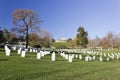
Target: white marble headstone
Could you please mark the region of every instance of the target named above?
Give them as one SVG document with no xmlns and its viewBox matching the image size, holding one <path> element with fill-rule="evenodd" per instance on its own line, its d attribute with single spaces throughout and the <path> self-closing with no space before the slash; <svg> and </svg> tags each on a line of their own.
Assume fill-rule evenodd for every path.
<svg viewBox="0 0 120 80">
<path fill-rule="evenodd" d="M 35 48 L 34 50 L 33 48 L 33 52 L 36 52 Z"/>
<path fill-rule="evenodd" d="M 93 60 L 95 60 L 95 56 L 93 56 Z"/>
<path fill-rule="evenodd" d="M 13 50 L 16 50 L 16 46 L 15 47 L 14 45 Z"/>
<path fill-rule="evenodd" d="M 76 53 L 75 58 L 78 58 L 78 55 Z"/>
<path fill-rule="evenodd" d="M 89 56 L 86 56 L 85 59 L 85 61 L 89 61 Z"/>
<path fill-rule="evenodd" d="M 44 55 L 45 55 L 43 51 L 40 51 L 42 57 L 44 57 Z"/>
<path fill-rule="evenodd" d="M 72 62 L 72 58 L 73 58 L 72 54 L 69 54 L 68 62 Z"/>
<path fill-rule="evenodd" d="M 119 55 L 116 55 L 117 61 L 119 59 Z"/>
<path fill-rule="evenodd" d="M 37 59 L 41 59 L 41 53 L 37 53 Z"/>
<path fill-rule="evenodd" d="M 92 61 L 92 57 L 90 56 L 88 57 L 89 61 Z"/>
<path fill-rule="evenodd" d="M 55 61 L 55 52 L 53 52 L 51 56 L 51 60 L 54 61 Z"/>
<path fill-rule="evenodd" d="M 107 61 L 109 61 L 109 58 L 107 56 Z"/>
<path fill-rule="evenodd" d="M 25 57 L 26 52 L 24 51 L 22 51 L 21 56 L 21 57 Z"/>
<path fill-rule="evenodd" d="M 11 50 L 10 49 L 6 49 L 6 56 L 10 56 L 10 52 Z"/>
<path fill-rule="evenodd" d="M 79 58 L 81 61 L 82 57 L 82 56 L 83 55 L 79 54 Z"/>
<path fill-rule="evenodd" d="M 99 58 L 100 62 L 104 61 L 103 60 L 101 55 Z"/>
<path fill-rule="evenodd" d="M 65 59 L 68 59 L 68 54 L 65 54 Z"/>
<path fill-rule="evenodd" d="M 18 49 L 18 54 L 21 54 L 21 49 L 22 48 Z"/>
<path fill-rule="evenodd" d="M 106 56 L 106 54 L 104 53 L 105 58 Z"/>
<path fill-rule="evenodd" d="M 31 52 L 34 50 L 30 49 L 30 53 Z"/>
</svg>

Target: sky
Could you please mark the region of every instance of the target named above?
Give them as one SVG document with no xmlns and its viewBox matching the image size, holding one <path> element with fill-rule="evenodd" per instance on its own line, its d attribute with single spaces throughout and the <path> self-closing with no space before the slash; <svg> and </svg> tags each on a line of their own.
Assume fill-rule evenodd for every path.
<svg viewBox="0 0 120 80">
<path fill-rule="evenodd" d="M 38 13 L 39 16 L 43 21 L 40 25 L 41 28 L 48 31 L 52 35 L 54 39 L 58 39 L 63 37 L 67 39 L 70 38 L 75 38 L 75 35 L 76 37 L 78 27 L 80 26 L 84 27 L 85 31 L 89 32 L 88 33 L 88 37 L 90 38 L 94 38 L 97 36 L 101 38 L 105 36 L 108 32 L 120 33 L 120 0 L 0 0 L 0 27 L 10 29 L 13 27 L 14 27 L 12 20 L 12 14 L 14 10 L 19 9 L 29 9 L 34 11 Z"/>
</svg>

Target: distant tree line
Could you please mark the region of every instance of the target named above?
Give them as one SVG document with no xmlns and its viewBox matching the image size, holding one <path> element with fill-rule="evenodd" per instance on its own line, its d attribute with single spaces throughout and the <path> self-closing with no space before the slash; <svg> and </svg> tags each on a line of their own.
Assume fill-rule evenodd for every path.
<svg viewBox="0 0 120 80">
<path fill-rule="evenodd" d="M 95 37 L 97 38 L 91 39 L 87 37 L 88 35 L 87 31 L 85 31 L 84 27 L 80 26 L 80 28 L 79 26 L 77 32 L 78 32 L 75 38 L 71 39 L 73 38 L 69 38 L 67 41 L 67 43 L 61 44 L 62 43 L 58 43 L 62 45 L 60 45 L 61 46 L 64 48 L 86 48 L 84 47 L 91 48 L 96 48 L 111 49 L 115 48 L 119 49 L 120 47 L 120 34 L 116 34 L 112 32 L 108 32 L 104 37 L 100 38 L 97 36 Z M 58 46 L 59 46 L 59 45 L 56 45 Z"/>
<path fill-rule="evenodd" d="M 88 47 L 97 48 L 95 47 L 108 48 L 112 48 L 110 49 L 116 48 L 120 48 L 120 34 L 116 34 L 112 32 L 108 32 L 108 34 L 107 34 L 102 38 L 100 38 L 96 36 L 97 37 L 93 39 L 89 39 L 89 42 Z"/>
<path fill-rule="evenodd" d="M 65 43 L 55 43 L 55 40 L 54 40 L 49 32 L 44 30 L 40 28 L 40 24 L 42 21 L 39 17 L 37 13 L 36 12 L 29 9 L 18 9 L 14 10 L 12 14 L 13 24 L 16 27 L 13 27 L 9 30 L 5 29 L 2 30 L 1 28 L 0 33 L 0 43 L 9 44 L 20 44 L 25 45 L 25 48 L 28 48 L 28 46 L 37 47 L 52 47 L 50 46 L 53 45 L 57 48 L 75 48 L 76 46 L 79 47 L 86 47 L 86 46 L 88 42 L 88 37 L 87 39 L 88 34 L 87 33 L 84 29 L 84 28 L 80 26 L 77 31 L 78 33 L 75 38 L 74 40 L 70 39 Z M 52 42 L 52 44 L 50 43 Z"/>
<path fill-rule="evenodd" d="M 29 46 L 34 47 L 39 47 L 37 48 L 44 47 L 50 47 L 50 44 L 52 40 L 52 37 L 48 31 L 42 30 L 38 33 L 39 32 L 32 32 L 28 34 L 29 38 L 28 40 Z M 10 44 L 21 45 L 25 45 L 25 36 L 23 35 L 21 35 L 14 31 L 13 33 L 13 29 L 9 30 L 5 29 L 1 29 L 0 32 L 0 44 Z M 41 34 L 42 32 L 43 34 L 44 35 Z"/>
</svg>

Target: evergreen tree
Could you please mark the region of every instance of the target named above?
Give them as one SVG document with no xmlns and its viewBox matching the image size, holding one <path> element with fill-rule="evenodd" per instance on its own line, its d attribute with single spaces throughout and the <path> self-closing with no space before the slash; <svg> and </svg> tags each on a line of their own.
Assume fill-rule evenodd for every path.
<svg viewBox="0 0 120 80">
<path fill-rule="evenodd" d="M 0 43 L 6 43 L 8 39 L 8 33 L 9 33 L 7 29 L 3 29 L 5 30 L 0 30 Z"/>
<path fill-rule="evenodd" d="M 80 45 L 82 47 L 86 47 L 86 46 L 88 43 L 88 37 L 87 39 L 88 34 L 87 31 L 85 31 L 84 27 L 82 27 L 80 26 L 77 31 L 78 32 L 76 37 L 77 37 L 76 43 L 78 44 L 76 45 Z"/>
</svg>

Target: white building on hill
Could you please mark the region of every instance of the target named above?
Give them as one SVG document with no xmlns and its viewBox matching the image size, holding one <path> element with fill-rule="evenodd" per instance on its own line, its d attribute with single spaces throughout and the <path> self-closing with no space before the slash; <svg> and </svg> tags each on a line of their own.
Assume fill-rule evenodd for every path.
<svg viewBox="0 0 120 80">
<path fill-rule="evenodd" d="M 61 38 L 55 41 L 56 42 L 66 42 L 67 40 L 67 39 L 63 37 L 64 38 Z"/>
</svg>

